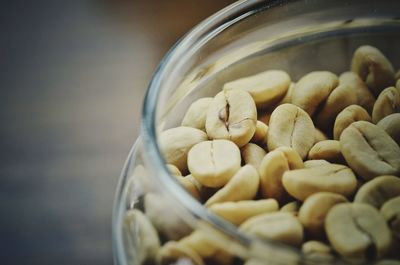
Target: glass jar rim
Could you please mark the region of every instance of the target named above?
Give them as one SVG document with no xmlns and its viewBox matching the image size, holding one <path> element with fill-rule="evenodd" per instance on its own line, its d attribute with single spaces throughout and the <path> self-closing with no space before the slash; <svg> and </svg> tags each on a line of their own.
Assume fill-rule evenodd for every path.
<svg viewBox="0 0 400 265">
<path fill-rule="evenodd" d="M 221 10 L 197 25 L 177 42 L 168 52 L 157 67 L 148 88 L 142 110 L 141 131 L 142 153 L 146 161 L 151 161 L 152 169 L 157 174 L 153 174 L 167 192 L 183 205 L 186 210 L 194 216 L 216 228 L 220 231 L 243 245 L 252 247 L 252 243 L 261 241 L 261 245 L 271 249 L 281 251 L 276 255 L 289 253 L 296 254 L 301 260 L 313 263 L 316 261 L 309 260 L 299 249 L 274 241 L 264 240 L 257 240 L 243 233 L 232 224 L 220 218 L 206 209 L 202 204 L 191 196 L 178 182 L 171 178 L 157 142 L 157 132 L 156 113 L 159 97 L 162 87 L 163 81 L 168 78 L 167 72 L 177 66 L 175 64 L 188 56 L 188 51 L 195 50 L 203 46 L 207 41 L 232 25 L 259 12 L 266 10 L 292 2 L 297 2 L 297 0 L 273 0 L 269 1 L 261 0 L 241 0 Z M 336 259 L 331 262 L 337 264 L 345 264 L 346 262 L 340 259 Z M 351 24 L 352 20 L 344 20 L 343 25 Z M 360 20 L 361 25 L 364 22 Z M 344 0 L 340 2 L 348 2 Z"/>
</svg>

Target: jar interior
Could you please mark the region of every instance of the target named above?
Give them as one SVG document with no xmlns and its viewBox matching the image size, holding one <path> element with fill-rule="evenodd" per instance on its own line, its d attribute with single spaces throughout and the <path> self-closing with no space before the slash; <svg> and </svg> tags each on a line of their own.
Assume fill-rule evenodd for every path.
<svg viewBox="0 0 400 265">
<path fill-rule="evenodd" d="M 381 50 L 391 61 L 397 70 L 400 65 L 400 21 L 394 14 L 398 8 L 396 1 L 377 3 L 373 1 L 290 1 L 284 4 L 280 1 L 274 1 L 270 4 L 260 3 L 254 5 L 244 4 L 236 6 L 236 12 L 231 12 L 229 17 L 207 21 L 200 25 L 200 29 L 188 34 L 172 51 L 167 57 L 156 74 L 150 87 L 149 99 L 145 102 L 144 133 L 136 148 L 141 151 L 131 155 L 125 168 L 122 193 L 117 209 L 118 232 L 121 237 L 123 212 L 133 208 L 143 209 L 143 196 L 150 191 L 158 193 L 165 201 L 165 207 L 175 208 L 172 211 L 189 225 L 213 233 L 219 234 L 216 240 L 223 244 L 233 242 L 231 247 L 237 255 L 243 258 L 254 257 L 270 261 L 274 264 L 288 264 L 299 259 L 299 253 L 276 243 L 267 242 L 265 244 L 250 240 L 246 237 L 238 238 L 241 234 L 233 226 L 206 212 L 200 202 L 187 204 L 185 200 L 194 201 L 190 196 L 168 173 L 157 144 L 157 136 L 163 130 L 178 126 L 191 103 L 202 97 L 212 97 L 220 91 L 224 83 L 271 69 L 285 70 L 294 82 L 309 71 L 326 70 L 338 74 L 350 70 L 350 62 L 355 49 L 362 45 L 372 45 Z M 151 183 L 146 187 L 146 181 L 134 174 L 138 165 L 145 168 L 147 177 Z M 310 261 L 303 261 L 307 264 L 323 264 Z M 237 246 L 233 243 L 239 239 L 243 239 Z M 227 232 L 234 230 L 232 238 Z M 135 260 L 134 254 L 130 259 Z M 162 176 L 169 177 L 169 181 Z"/>
</svg>

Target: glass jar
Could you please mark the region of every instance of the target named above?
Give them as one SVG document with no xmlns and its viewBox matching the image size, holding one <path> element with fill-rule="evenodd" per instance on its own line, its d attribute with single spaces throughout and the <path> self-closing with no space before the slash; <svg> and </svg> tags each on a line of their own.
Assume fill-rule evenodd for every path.
<svg viewBox="0 0 400 265">
<path fill-rule="evenodd" d="M 182 238 L 194 230 L 204 232 L 210 245 L 218 245 L 229 253 L 209 257 L 206 262 L 212 264 L 237 264 L 250 259 L 261 264 L 344 264 L 342 260 L 314 260 L 302 255 L 299 250 L 276 242 L 258 240 L 241 233 L 235 226 L 211 213 L 198 201 L 192 197 L 168 171 L 157 143 L 159 133 L 168 128 L 178 126 L 189 105 L 198 98 L 215 95 L 226 82 L 270 69 L 282 69 L 289 73 L 293 80 L 298 80 L 302 75 L 315 70 L 326 70 L 339 74 L 349 69 L 352 54 L 358 46 L 368 44 L 379 48 L 396 66 L 400 67 L 400 45 L 399 1 L 348 1 L 344 0 L 328 1 L 314 0 L 282 1 L 240 1 L 229 6 L 202 22 L 180 40 L 168 53 L 161 62 L 152 79 L 144 103 L 140 135 L 130 153 L 121 176 L 115 200 L 113 220 L 113 245 L 116 264 L 124 265 L 154 264 L 159 243 Z M 158 235 L 139 212 L 148 207 L 146 214 L 158 230 Z M 190 264 L 185 258 L 180 264 Z"/>
</svg>

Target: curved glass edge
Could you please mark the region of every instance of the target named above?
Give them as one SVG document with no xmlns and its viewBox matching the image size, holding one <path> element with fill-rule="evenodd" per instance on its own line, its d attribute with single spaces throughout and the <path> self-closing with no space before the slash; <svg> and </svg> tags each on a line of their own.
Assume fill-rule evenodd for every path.
<svg viewBox="0 0 400 265">
<path fill-rule="evenodd" d="M 117 186 L 116 192 L 114 198 L 114 202 L 112 216 L 112 240 L 113 256 L 114 264 L 119 265 L 128 265 L 126 262 L 126 257 L 125 248 L 123 244 L 123 240 L 122 231 L 123 233 L 122 224 L 123 216 L 125 211 L 123 202 L 126 195 L 124 192 L 124 188 L 127 183 L 129 171 L 130 166 L 138 150 L 138 143 L 140 140 L 140 136 L 135 142 L 132 147 L 128 155 L 123 167 Z"/>
</svg>

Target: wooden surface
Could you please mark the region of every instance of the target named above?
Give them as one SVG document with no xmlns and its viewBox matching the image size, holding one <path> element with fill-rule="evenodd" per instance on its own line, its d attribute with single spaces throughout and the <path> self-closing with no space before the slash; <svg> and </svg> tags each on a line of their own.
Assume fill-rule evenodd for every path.
<svg viewBox="0 0 400 265">
<path fill-rule="evenodd" d="M 163 1 L 84 0 L 80 1 L 9 1 L 0 7 L 0 26 L 2 34 L 0 42 L 0 118 L 2 123 L 0 142 L 0 205 L 2 212 L 0 220 L 0 264 L 112 264 L 111 235 L 111 216 L 114 193 L 119 175 L 126 156 L 138 133 L 138 124 L 143 96 L 153 71 L 163 55 L 179 37 L 201 20 L 232 1 L 197 0 Z"/>
</svg>

